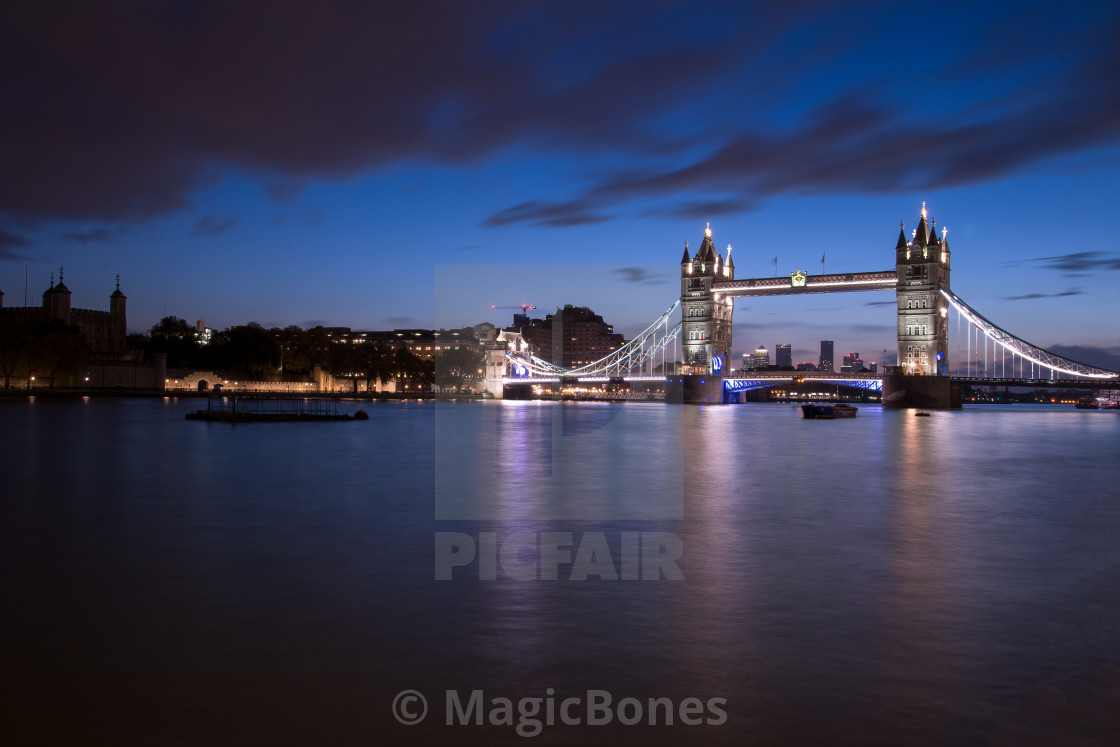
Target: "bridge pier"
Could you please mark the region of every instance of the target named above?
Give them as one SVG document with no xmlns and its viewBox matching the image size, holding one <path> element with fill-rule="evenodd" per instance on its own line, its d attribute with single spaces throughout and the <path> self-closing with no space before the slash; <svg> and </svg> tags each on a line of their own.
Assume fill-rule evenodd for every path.
<svg viewBox="0 0 1120 747">
<path fill-rule="evenodd" d="M 722 404 L 724 400 L 724 390 L 723 379 L 718 375 L 671 375 L 666 378 L 665 403 L 670 404 Z"/>
<path fill-rule="evenodd" d="M 959 409 L 962 407 L 962 393 L 960 384 L 953 384 L 948 376 L 926 375 L 907 375 L 889 370 L 883 374 L 882 405 L 889 408 Z"/>
</svg>

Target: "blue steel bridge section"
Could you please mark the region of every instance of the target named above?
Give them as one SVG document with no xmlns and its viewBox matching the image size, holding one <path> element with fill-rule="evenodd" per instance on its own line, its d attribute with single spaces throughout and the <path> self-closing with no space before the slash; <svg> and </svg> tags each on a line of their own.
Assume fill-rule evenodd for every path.
<svg viewBox="0 0 1120 747">
<path fill-rule="evenodd" d="M 767 388 L 786 383 L 817 382 L 835 384 L 878 392 L 882 392 L 882 378 L 862 377 L 857 378 L 841 376 L 829 377 L 806 377 L 786 376 L 779 377 L 728 378 L 724 380 L 724 392 L 741 392 Z"/>
</svg>

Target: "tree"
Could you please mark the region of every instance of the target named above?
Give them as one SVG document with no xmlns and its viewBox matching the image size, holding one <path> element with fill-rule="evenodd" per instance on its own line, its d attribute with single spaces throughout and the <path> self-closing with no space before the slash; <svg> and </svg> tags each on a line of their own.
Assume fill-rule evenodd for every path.
<svg viewBox="0 0 1120 747">
<path fill-rule="evenodd" d="M 386 383 L 392 376 L 392 367 L 393 351 L 382 341 L 373 342 L 366 340 L 358 348 L 357 355 L 360 372 L 366 383 L 367 392 L 373 391 L 376 382 Z"/>
<path fill-rule="evenodd" d="M 482 362 L 482 355 L 472 348 L 465 346 L 459 346 L 452 349 L 445 350 L 435 356 L 434 363 L 434 381 L 441 387 L 454 387 L 457 392 L 461 392 L 464 381 L 468 378 L 476 377 Z"/>
<path fill-rule="evenodd" d="M 168 316 L 163 318 L 149 330 L 147 350 L 149 355 L 160 352 L 167 354 L 167 365 L 174 367 L 190 367 L 196 364 L 200 357 L 200 347 L 196 339 L 194 328 L 183 319 L 173 316 Z"/>
<path fill-rule="evenodd" d="M 231 327 L 213 335 L 203 358 L 214 369 L 231 368 L 244 373 L 256 380 L 266 380 L 276 374 L 281 360 L 281 345 L 274 335 L 256 322 L 251 322 L 247 325 Z"/>
<path fill-rule="evenodd" d="M 357 394 L 358 382 L 361 377 L 362 365 L 362 356 L 358 346 L 346 340 L 333 344 L 328 357 L 328 367 L 334 377 L 339 378 L 349 378 L 352 382 L 353 392 Z"/>
<path fill-rule="evenodd" d="M 390 368 L 392 377 L 397 379 L 399 384 L 403 384 L 404 389 L 422 390 L 434 380 L 434 366 L 431 360 L 425 361 L 413 353 L 406 347 L 402 345 L 393 354 Z M 398 385 L 398 392 L 403 388 Z"/>
<path fill-rule="evenodd" d="M 281 345 L 272 334 L 258 323 L 252 321 L 246 325 L 230 328 L 230 342 L 233 355 L 232 360 L 234 368 L 248 373 L 256 380 L 266 380 L 279 369 L 281 357 Z"/>
</svg>

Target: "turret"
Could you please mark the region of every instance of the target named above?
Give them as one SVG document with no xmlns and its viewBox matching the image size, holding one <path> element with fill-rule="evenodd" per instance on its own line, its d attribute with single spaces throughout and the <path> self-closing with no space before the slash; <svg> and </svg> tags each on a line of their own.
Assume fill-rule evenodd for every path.
<svg viewBox="0 0 1120 747">
<path fill-rule="evenodd" d="M 113 319 L 110 346 L 113 352 L 124 353 L 126 349 L 127 328 L 126 305 L 127 297 L 120 291 L 120 277 L 118 272 L 116 276 L 116 289 L 110 296 L 110 314 Z M 162 378 L 157 378 L 157 381 L 162 381 Z"/>
<path fill-rule="evenodd" d="M 60 266 L 59 285 L 55 285 L 53 279 L 53 271 L 51 275 L 51 286 L 43 295 L 43 307 L 47 309 L 51 317 L 61 319 L 65 324 L 70 324 L 71 293 L 63 281 L 63 268 Z"/>
<path fill-rule="evenodd" d="M 116 276 L 116 289 L 110 296 L 110 313 L 115 316 L 120 316 L 123 321 L 126 313 L 126 303 L 127 297 L 120 291 L 120 278 L 119 273 Z"/>
</svg>

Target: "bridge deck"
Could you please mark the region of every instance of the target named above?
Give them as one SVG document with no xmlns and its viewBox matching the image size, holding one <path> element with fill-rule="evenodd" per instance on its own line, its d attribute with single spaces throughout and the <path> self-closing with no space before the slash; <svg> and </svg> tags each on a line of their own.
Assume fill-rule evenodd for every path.
<svg viewBox="0 0 1120 747">
<path fill-rule="evenodd" d="M 714 292 L 733 297 L 758 296 L 877 290 L 891 290 L 897 286 L 897 270 L 891 270 L 870 272 L 806 276 L 804 285 L 794 286 L 790 277 L 743 279 L 723 281 L 717 280 L 711 285 Z"/>
</svg>

